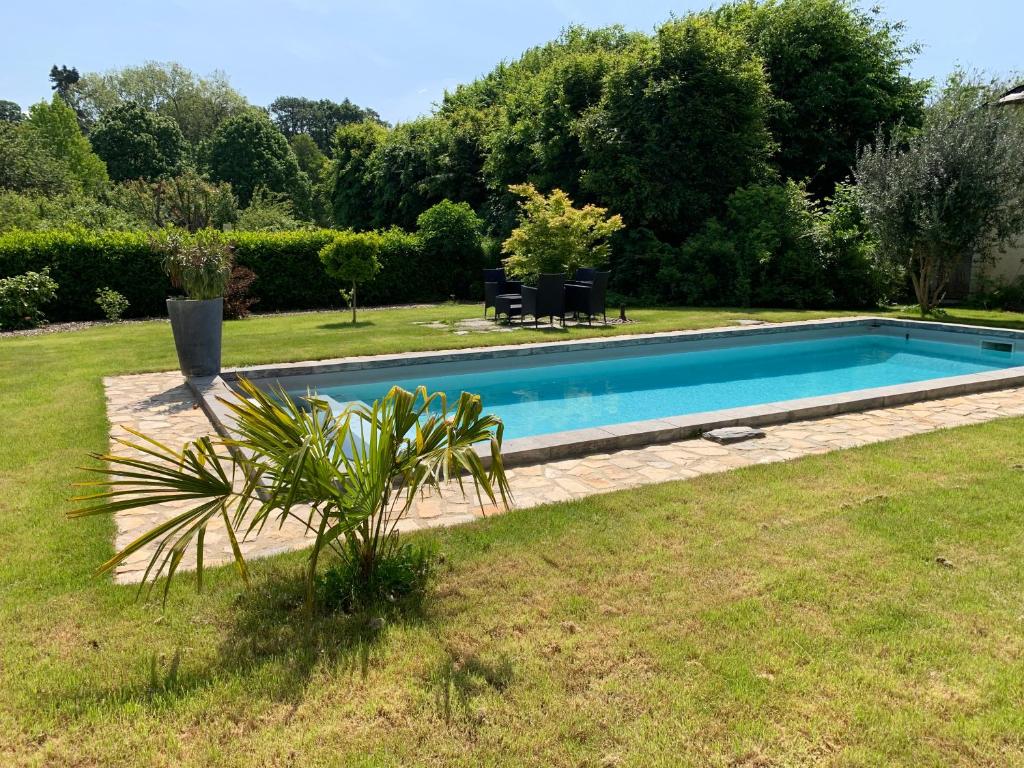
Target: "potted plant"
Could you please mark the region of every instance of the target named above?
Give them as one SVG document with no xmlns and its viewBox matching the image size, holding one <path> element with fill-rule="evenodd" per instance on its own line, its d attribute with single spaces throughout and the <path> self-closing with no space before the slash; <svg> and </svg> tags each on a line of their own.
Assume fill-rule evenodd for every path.
<svg viewBox="0 0 1024 768">
<path fill-rule="evenodd" d="M 154 242 L 163 255 L 163 266 L 173 286 L 186 292 L 185 298 L 167 298 L 167 306 L 181 372 L 187 377 L 217 375 L 220 371 L 223 310 L 223 296 L 230 278 L 234 249 L 221 232 L 209 228 L 192 234 L 171 230 L 163 232 Z"/>
</svg>

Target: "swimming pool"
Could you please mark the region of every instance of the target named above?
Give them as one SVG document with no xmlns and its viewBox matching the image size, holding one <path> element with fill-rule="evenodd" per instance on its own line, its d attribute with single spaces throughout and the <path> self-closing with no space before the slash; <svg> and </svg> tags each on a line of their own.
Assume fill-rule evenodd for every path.
<svg viewBox="0 0 1024 768">
<path fill-rule="evenodd" d="M 463 390 L 481 395 L 484 410 L 503 419 L 507 438 L 520 438 L 563 431 L 776 402 L 988 371 L 1024 364 L 1018 351 L 1009 353 L 963 344 L 870 334 L 837 338 L 769 342 L 764 344 L 695 351 L 663 351 L 601 360 L 506 367 L 490 370 L 427 376 L 389 373 L 385 378 L 364 383 L 344 382 L 317 390 L 340 403 L 352 401 L 370 402 L 383 396 L 393 384 L 412 390 L 423 384 L 429 392 L 445 392 L 453 402 Z"/>
<path fill-rule="evenodd" d="M 723 329 L 615 337 L 456 351 L 427 352 L 254 367 L 224 372 L 226 382 L 243 375 L 266 387 L 279 386 L 300 397 L 313 392 L 339 410 L 352 401 L 371 402 L 396 385 L 411 389 L 421 385 L 455 399 L 463 390 L 480 394 L 485 409 L 505 422 L 505 462 L 523 463 L 679 439 L 719 426 L 772 423 L 1024 384 L 1024 332 L 880 318 L 856 318 Z M 204 407 L 218 423 L 216 397 L 204 395 Z"/>
</svg>

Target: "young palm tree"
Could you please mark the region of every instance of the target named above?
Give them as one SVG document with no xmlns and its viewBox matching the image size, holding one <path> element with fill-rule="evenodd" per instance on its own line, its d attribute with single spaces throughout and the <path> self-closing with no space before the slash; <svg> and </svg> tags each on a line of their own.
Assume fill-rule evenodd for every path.
<svg viewBox="0 0 1024 768">
<path fill-rule="evenodd" d="M 481 501 L 508 503 L 510 495 L 501 457 L 502 424 L 497 418 L 483 414 L 480 397 L 464 392 L 452 410 L 442 392 L 431 395 L 421 386 L 414 394 L 397 387 L 371 406 L 357 405 L 337 415 L 314 394 L 297 402 L 281 389 L 269 394 L 243 378 L 239 400 L 223 400 L 235 417 L 234 436 L 224 441 L 204 437 L 177 451 L 132 430 L 139 441 L 116 440 L 143 456 L 93 454 L 107 466 L 92 469 L 104 478 L 81 485 L 104 488 L 75 499 L 87 503 L 71 517 L 113 513 L 158 503 L 187 501 L 188 508 L 138 537 L 97 569 L 108 572 L 140 549 L 156 545 L 142 583 L 167 576 L 163 598 L 189 547 L 196 547 L 199 589 L 202 585 L 204 536 L 211 522 L 220 521 L 226 528 L 237 566 L 247 583 L 248 577 L 239 541 L 259 534 L 269 522 L 283 525 L 288 518 L 297 518 L 315 535 L 305 571 L 307 606 L 313 607 L 318 559 L 326 548 L 355 563 L 361 578 L 371 580 L 382 555 L 397 544 L 397 524 L 410 507 L 417 493 L 454 480 L 464 492 L 467 478 Z M 488 442 L 491 460 L 487 469 L 473 447 Z"/>
</svg>

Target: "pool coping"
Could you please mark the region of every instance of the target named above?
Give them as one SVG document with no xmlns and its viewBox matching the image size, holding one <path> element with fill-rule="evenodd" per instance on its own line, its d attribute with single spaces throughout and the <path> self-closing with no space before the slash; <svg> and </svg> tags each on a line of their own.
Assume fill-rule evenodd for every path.
<svg viewBox="0 0 1024 768">
<path fill-rule="evenodd" d="M 810 419 L 1024 385 L 1024 365 L 1004 369 L 763 404 L 509 439 L 503 442 L 502 451 L 505 466 L 520 466 L 691 438 L 712 429 L 734 425 L 761 426 Z M 887 326 L 1015 339 L 1024 343 L 1024 332 L 1007 329 L 871 316 L 860 316 L 730 327 L 624 335 L 575 340 L 339 358 L 320 361 L 274 364 L 226 369 L 217 377 L 189 378 L 189 385 L 217 432 L 224 437 L 232 436 L 230 412 L 220 400 L 235 395 L 230 383 L 244 376 L 253 380 L 409 365 L 562 353 L 582 350 L 776 334 L 794 330 Z M 488 446 L 478 446 L 478 452 L 485 461 L 490 459 Z"/>
</svg>

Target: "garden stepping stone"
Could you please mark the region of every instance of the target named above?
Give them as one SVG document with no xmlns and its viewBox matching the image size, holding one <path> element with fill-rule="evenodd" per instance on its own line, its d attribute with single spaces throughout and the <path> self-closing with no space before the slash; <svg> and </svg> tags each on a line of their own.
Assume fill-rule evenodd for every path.
<svg viewBox="0 0 1024 768">
<path fill-rule="evenodd" d="M 746 426 L 736 426 L 734 427 L 726 427 L 708 431 L 703 434 L 704 439 L 721 444 L 730 444 L 758 438 L 764 438 L 765 434 L 764 430 L 759 429 Z"/>
</svg>

